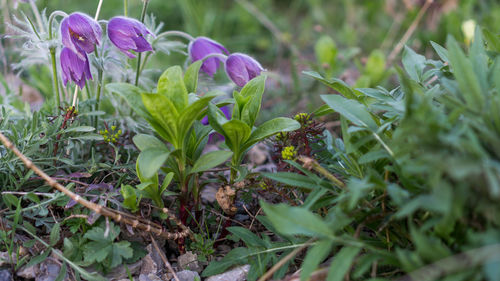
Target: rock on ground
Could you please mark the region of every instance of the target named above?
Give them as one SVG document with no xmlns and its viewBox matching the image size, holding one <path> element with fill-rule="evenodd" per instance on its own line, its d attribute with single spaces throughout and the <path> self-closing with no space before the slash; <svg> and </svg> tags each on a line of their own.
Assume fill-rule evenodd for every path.
<svg viewBox="0 0 500 281">
<path fill-rule="evenodd" d="M 233 269 L 229 271 L 225 272 L 221 274 L 212 276 L 206 279 L 206 281 L 245 281 L 249 271 L 250 267 L 250 265 L 245 265 Z"/>
<path fill-rule="evenodd" d="M 0 281 L 13 281 L 13 277 L 12 274 L 9 269 L 0 269 Z"/>
<path fill-rule="evenodd" d="M 190 281 L 201 280 L 201 279 L 198 273 L 194 271 L 186 270 L 182 270 L 184 271 L 177 272 L 176 274 L 180 281 Z M 172 277 L 171 281 L 175 281 L 174 277 L 173 279 Z"/>
</svg>

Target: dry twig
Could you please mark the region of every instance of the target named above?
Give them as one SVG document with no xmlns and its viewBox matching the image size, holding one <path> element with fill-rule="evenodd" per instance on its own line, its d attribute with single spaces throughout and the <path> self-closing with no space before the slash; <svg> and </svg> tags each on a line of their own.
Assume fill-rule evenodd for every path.
<svg viewBox="0 0 500 281">
<path fill-rule="evenodd" d="M 12 151 L 24 164 L 27 168 L 32 170 L 44 180 L 51 187 L 65 194 L 73 200 L 96 213 L 112 219 L 119 223 L 122 222 L 135 228 L 152 233 L 164 238 L 176 240 L 187 236 L 191 233 L 189 229 L 179 221 L 176 217 L 169 213 L 168 209 L 164 208 L 161 210 L 167 215 L 181 228 L 181 232 L 167 232 L 162 226 L 157 224 L 130 214 L 126 213 L 93 203 L 81 197 L 77 194 L 65 188 L 65 187 L 49 176 L 16 148 L 14 144 L 4 135 L 0 131 L 0 141 L 4 144 L 6 148 Z"/>
</svg>

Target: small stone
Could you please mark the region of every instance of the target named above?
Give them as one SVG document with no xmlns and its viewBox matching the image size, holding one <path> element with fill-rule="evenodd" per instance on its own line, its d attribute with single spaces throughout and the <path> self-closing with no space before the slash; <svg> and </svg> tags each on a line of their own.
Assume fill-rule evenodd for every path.
<svg viewBox="0 0 500 281">
<path fill-rule="evenodd" d="M 147 275 L 145 274 L 140 274 L 139 279 L 139 281 L 162 281 L 162 279 L 160 278 L 155 274 L 152 273 Z"/>
<path fill-rule="evenodd" d="M 245 281 L 249 271 L 250 267 L 250 265 L 245 265 L 233 269 L 224 273 L 217 275 L 212 276 L 206 279 L 206 281 L 229 281 L 227 280 L 236 281 Z"/>
<path fill-rule="evenodd" d="M 147 254 L 142 260 L 142 264 L 140 272 L 141 274 L 147 276 L 148 274 L 155 273 L 158 271 L 158 267 L 156 263 L 153 259 L 150 254 Z"/>
<path fill-rule="evenodd" d="M 269 154 L 268 149 L 264 144 L 260 143 L 251 148 L 247 154 L 249 159 L 250 163 L 256 166 L 264 164 L 268 158 Z"/>
<path fill-rule="evenodd" d="M 35 266 L 26 267 L 24 266 L 19 269 L 16 273 L 17 276 L 20 277 L 27 279 L 34 279 L 37 275 L 41 274 L 39 272 L 39 265 L 33 265 Z"/>
<path fill-rule="evenodd" d="M 124 265 L 122 265 L 114 268 L 104 277 L 109 280 L 114 280 L 125 279 L 129 281 L 131 280 L 127 279 L 128 275 L 128 274 L 127 270 Z M 138 273 L 142 266 L 143 261 L 141 260 L 140 260 L 132 264 L 128 264 L 126 265 L 131 275 Z"/>
<path fill-rule="evenodd" d="M 13 277 L 12 274 L 9 269 L 0 269 L 0 281 L 13 281 Z"/>
<path fill-rule="evenodd" d="M 176 274 L 180 281 L 190 281 L 201 280 L 200 276 L 199 276 L 198 272 L 188 270 L 185 270 L 181 271 L 176 273 Z M 175 281 L 175 278 L 172 278 L 171 281 Z"/>
<path fill-rule="evenodd" d="M 180 268 L 184 270 L 190 270 L 198 272 L 202 272 L 202 268 L 199 264 L 198 259 L 196 254 L 194 254 L 190 251 L 189 251 L 184 254 L 178 257 L 178 263 Z"/>
<path fill-rule="evenodd" d="M 8 264 L 12 263 L 12 261 L 15 261 L 15 253 L 12 253 L 11 257 L 9 260 L 9 256 L 8 252 L 0 252 L 0 267 L 5 265 Z"/>
<path fill-rule="evenodd" d="M 40 264 L 40 272 L 41 273 L 36 276 L 35 281 L 52 281 L 56 280 L 60 272 L 61 267 L 57 264 L 49 262 L 44 262 Z"/>
</svg>

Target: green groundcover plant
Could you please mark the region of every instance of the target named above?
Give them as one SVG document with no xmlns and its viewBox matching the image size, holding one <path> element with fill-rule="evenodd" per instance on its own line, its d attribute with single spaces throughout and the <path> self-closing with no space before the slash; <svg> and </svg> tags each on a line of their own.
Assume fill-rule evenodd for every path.
<svg viewBox="0 0 500 281">
<path fill-rule="evenodd" d="M 259 219 L 267 228 L 281 237 L 277 242 L 272 242 L 267 234 L 258 235 L 239 227 L 229 229 L 237 239 L 241 239 L 248 247 L 234 249 L 220 261 L 212 263 L 204 272 L 205 277 L 220 272 L 234 264 L 251 263 L 249 280 L 255 280 L 267 271 L 270 265 L 287 256 L 280 270 L 274 271 L 274 278 L 281 279 L 297 254 L 293 249 L 309 247 L 305 257 L 301 258 L 300 280 L 306 280 L 316 274 L 321 274 L 322 263 L 331 257 L 326 273 L 327 280 L 343 280 L 348 276 L 353 280 L 386 280 L 396 278 L 403 280 L 500 280 L 500 208 L 500 155 L 498 149 L 500 138 L 500 39 L 485 30 L 486 45 L 480 29 L 476 29 L 474 41 L 466 55 L 452 36 L 447 39 L 447 48 L 431 42 L 440 60 L 430 60 L 408 48 L 404 50 L 402 63 L 405 71 L 398 69 L 399 86 L 390 91 L 383 88 L 351 88 L 340 80 L 324 78 L 313 72 L 306 73 L 339 93 L 321 96 L 326 104 L 315 112 L 317 116 L 339 112 L 342 137 L 336 138 L 326 131 L 323 141 L 317 144 L 314 162 L 301 164 L 301 158 L 287 162 L 299 172 L 281 172 L 263 175 L 292 188 L 308 192 L 301 207 L 261 202 L 265 215 Z"/>
<path fill-rule="evenodd" d="M 0 129 L 28 158 L 69 189 L 92 202 L 154 222 L 165 229 L 176 228 L 160 210 L 167 206 L 194 234 L 167 245 L 182 254 L 189 247 L 210 262 L 201 274 L 204 278 L 225 271 L 236 265 L 251 264 L 248 280 L 281 279 L 295 271 L 301 280 L 489 280 L 500 280 L 500 37 L 478 27 L 466 43 L 466 50 L 450 35 L 445 46 L 430 42 L 439 60 L 428 59 L 408 47 L 404 48 L 401 67 L 389 68 L 383 51 L 374 50 L 360 69 L 360 76 L 353 86 L 335 77 L 356 52 L 339 50 L 331 37 L 321 36 L 313 49 L 319 63 L 301 77 L 324 84 L 323 105 L 311 114 L 298 114 L 295 118 L 279 117 L 261 122 L 264 93 L 275 73 L 267 72 L 252 56 L 231 52 L 215 40 L 174 30 L 162 31 L 163 25 L 145 15 L 150 1 L 144 1 L 139 19 L 123 16 L 100 19 L 101 0 L 94 17 L 78 12 L 55 11 L 48 15 L 33 8 L 34 17 L 24 14 L 9 26 L 24 43 L 16 69 L 25 71 L 48 95 L 41 110 L 32 112 L 28 104 L 21 103 L 4 76 L 0 75 L 5 94 L 1 96 Z M 12 271 L 46 261 L 52 255 L 61 260 L 58 281 L 71 273 L 76 279 L 97 280 L 117 266 L 133 263 L 146 256 L 143 244 L 126 240 L 135 230 L 94 214 L 58 192 L 54 193 L 6 147 L 0 145 L 0 251 L 8 253 Z M 248 195 L 236 203 L 254 201 L 256 217 L 248 227 L 225 227 L 209 213 L 220 211 L 220 206 L 201 203 L 201 190 L 209 183 L 236 190 L 229 203 L 236 206 L 234 196 Z M 274 146 L 279 171 L 271 173 L 252 172 L 244 163 L 251 147 L 266 140 Z M 185 63 L 148 68 L 153 57 L 176 53 Z M 216 258 L 216 240 L 236 245 L 228 254 Z M 322 120 L 339 119 L 334 131 L 323 130 Z M 282 40 L 295 58 L 297 51 L 283 34 Z M 211 148 L 207 145 L 215 134 L 224 140 Z M 378 85 L 388 85 L 396 72 L 395 86 L 390 90 Z M 253 7 L 245 1 L 236 1 L 244 7 Z M 237 220 L 227 212 L 227 222 Z M 230 90 L 222 91 L 221 79 Z M 124 0 L 124 15 L 129 13 Z M 339 61 L 338 50 L 345 59 Z"/>
</svg>

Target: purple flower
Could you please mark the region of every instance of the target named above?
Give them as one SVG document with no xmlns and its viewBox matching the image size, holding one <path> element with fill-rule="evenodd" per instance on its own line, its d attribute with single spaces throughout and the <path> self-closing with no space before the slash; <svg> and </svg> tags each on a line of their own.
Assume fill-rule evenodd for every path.
<svg viewBox="0 0 500 281">
<path fill-rule="evenodd" d="M 206 37 L 197 37 L 195 40 L 191 41 L 188 47 L 188 51 L 191 61 L 194 62 L 202 59 L 208 55 L 213 54 L 229 54 L 228 50 L 223 46 L 217 42 L 210 39 Z M 202 65 L 201 69 L 212 77 L 214 75 L 223 59 L 217 57 L 213 57 L 205 60 Z"/>
<path fill-rule="evenodd" d="M 151 51 L 153 50 L 150 44 L 144 38 L 146 34 L 151 34 L 144 24 L 134 19 L 129 18 L 125 17 L 114 17 L 109 21 L 107 29 L 109 38 L 113 44 L 130 58 L 135 58 L 135 55 L 130 52 L 131 49 L 136 52 L 140 52 Z"/>
<path fill-rule="evenodd" d="M 244 54 L 238 53 L 232 53 L 227 59 L 225 63 L 226 72 L 230 79 L 236 84 L 241 87 L 254 78 L 260 75 L 260 73 L 264 70 L 260 64 L 256 60 L 249 56 Z"/>
<path fill-rule="evenodd" d="M 63 19 L 60 27 L 63 45 L 68 48 L 83 59 L 83 52 L 90 53 L 95 50 L 95 45 L 100 45 L 102 34 L 102 30 L 97 21 L 96 21 L 86 14 L 76 12 Z"/>
<path fill-rule="evenodd" d="M 84 52 L 78 54 L 74 53 L 71 49 L 64 47 L 60 54 L 60 62 L 62 71 L 63 81 L 66 86 L 70 79 L 82 89 L 85 85 L 86 80 L 92 79 L 89 63 L 86 53 Z"/>
</svg>

